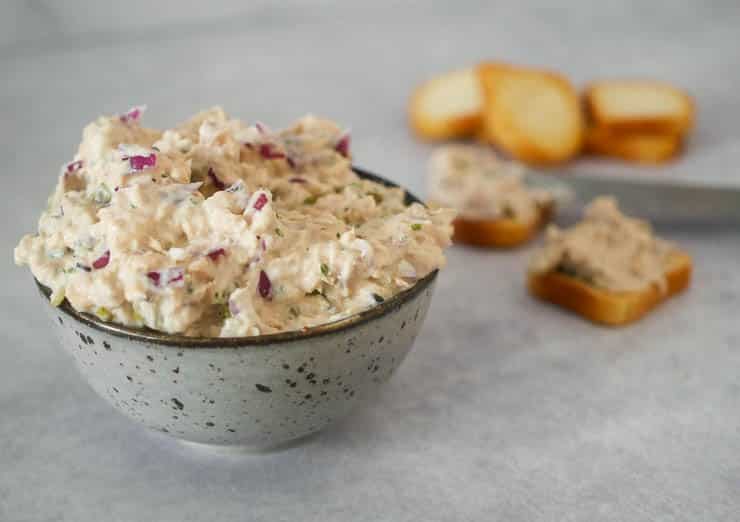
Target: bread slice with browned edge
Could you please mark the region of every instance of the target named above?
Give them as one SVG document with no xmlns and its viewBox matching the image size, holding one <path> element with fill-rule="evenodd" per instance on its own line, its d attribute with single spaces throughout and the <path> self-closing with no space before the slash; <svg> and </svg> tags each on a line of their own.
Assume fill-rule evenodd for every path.
<svg viewBox="0 0 740 522">
<path fill-rule="evenodd" d="M 684 91 L 667 83 L 648 80 L 605 80 L 593 83 L 585 89 L 584 100 L 588 115 L 594 125 L 611 131 L 652 133 L 681 135 L 686 133 L 694 124 L 695 110 L 692 98 Z"/>
<path fill-rule="evenodd" d="M 638 133 L 614 132 L 607 129 L 592 127 L 586 133 L 585 147 L 586 151 L 593 154 L 618 158 L 628 161 L 646 164 L 660 164 L 674 159 L 680 154 L 683 144 L 682 138 L 676 134 Z"/>
<path fill-rule="evenodd" d="M 667 288 L 663 293 L 654 284 L 641 291 L 617 292 L 596 288 L 577 278 L 558 272 L 552 272 L 544 274 L 530 274 L 528 278 L 528 287 L 530 292 L 537 297 L 575 312 L 596 323 L 613 326 L 625 325 L 641 318 L 662 302 L 687 288 L 690 282 L 692 270 L 692 261 L 688 254 L 681 252 L 673 255 L 666 272 Z"/>
<path fill-rule="evenodd" d="M 483 121 L 482 133 L 485 139 L 518 159 L 531 164 L 544 165 L 559 163 L 573 158 L 581 149 L 583 139 L 584 123 L 580 101 L 574 88 L 566 78 L 554 72 L 496 63 L 483 63 L 477 69 L 483 95 Z"/>
<path fill-rule="evenodd" d="M 459 138 L 473 135 L 480 126 L 481 116 L 481 96 L 479 84 L 474 69 L 467 69 L 448 73 L 432 79 L 418 87 L 412 95 L 409 105 L 409 119 L 411 127 L 422 138 L 430 140 L 439 140 Z"/>
<path fill-rule="evenodd" d="M 480 247 L 511 248 L 525 243 L 534 237 L 541 228 L 551 220 L 553 212 L 553 206 L 549 205 L 540 210 L 538 218 L 529 222 L 524 221 L 513 218 L 487 219 L 469 219 L 462 217 L 456 218 L 453 223 L 454 230 L 453 241 L 457 243 L 462 243 Z"/>
</svg>

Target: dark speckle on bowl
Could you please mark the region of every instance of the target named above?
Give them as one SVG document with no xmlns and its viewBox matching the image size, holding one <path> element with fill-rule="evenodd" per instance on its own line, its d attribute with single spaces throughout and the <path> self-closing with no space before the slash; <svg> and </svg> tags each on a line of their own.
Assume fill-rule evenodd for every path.
<svg viewBox="0 0 740 522">
<path fill-rule="evenodd" d="M 265 393 L 271 393 L 272 391 L 273 390 L 269 387 L 259 383 L 255 385 L 258 391 Z"/>
</svg>

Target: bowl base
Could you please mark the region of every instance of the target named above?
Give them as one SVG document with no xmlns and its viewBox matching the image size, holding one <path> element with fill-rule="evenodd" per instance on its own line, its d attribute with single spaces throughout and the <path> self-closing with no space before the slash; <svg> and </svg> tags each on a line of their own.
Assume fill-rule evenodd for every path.
<svg viewBox="0 0 740 522">
<path fill-rule="evenodd" d="M 298 446 L 306 444 L 318 436 L 319 432 L 314 432 L 286 442 L 271 445 L 259 446 L 261 445 L 231 444 L 226 445 L 197 442 L 179 439 L 176 440 L 181 446 L 197 452 L 221 456 L 260 455 L 264 455 L 274 453 L 291 449 Z"/>
</svg>

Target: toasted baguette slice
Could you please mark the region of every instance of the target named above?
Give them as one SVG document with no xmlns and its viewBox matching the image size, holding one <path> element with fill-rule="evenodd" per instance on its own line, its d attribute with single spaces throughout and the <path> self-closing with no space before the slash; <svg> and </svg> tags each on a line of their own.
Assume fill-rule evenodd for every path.
<svg viewBox="0 0 740 522">
<path fill-rule="evenodd" d="M 474 70 L 468 69 L 448 73 L 428 81 L 416 89 L 411 98 L 409 106 L 409 119 L 411 126 L 420 137 L 431 140 L 439 140 L 466 137 L 474 134 L 480 125 L 481 119 L 481 97 L 479 84 Z"/>
<path fill-rule="evenodd" d="M 676 253 L 666 271 L 667 291 L 663 294 L 653 285 L 641 291 L 615 292 L 596 288 L 576 278 L 557 272 L 538 275 L 528 275 L 528 290 L 540 299 L 554 303 L 577 313 L 594 322 L 612 326 L 619 326 L 638 320 L 659 304 L 688 287 L 691 278 L 692 266 L 691 258 L 685 253 Z"/>
<path fill-rule="evenodd" d="M 532 239 L 543 226 L 551 220 L 554 207 L 550 205 L 540 211 L 538 218 L 530 222 L 509 218 L 482 220 L 473 220 L 460 217 L 456 218 L 453 223 L 454 228 L 453 241 L 457 243 L 462 243 L 482 247 L 493 247 L 504 248 L 518 246 Z"/>
<path fill-rule="evenodd" d="M 674 134 L 638 133 L 613 132 L 603 128 L 594 127 L 587 130 L 585 145 L 586 151 L 595 154 L 619 158 L 629 161 L 647 164 L 657 164 L 672 160 L 678 156 L 682 149 L 682 140 L 680 136 Z"/>
<path fill-rule="evenodd" d="M 584 125 L 582 111 L 576 91 L 567 79 L 552 72 L 514 67 L 509 65 L 486 63 L 478 66 L 478 74 L 483 94 L 483 135 L 487 141 L 496 145 L 522 161 L 534 164 L 552 164 L 565 161 L 575 156 L 581 149 Z"/>
<path fill-rule="evenodd" d="M 693 126 L 695 113 L 694 104 L 691 97 L 684 91 L 665 83 L 645 80 L 625 80 L 621 81 L 604 81 L 593 83 L 584 91 L 584 101 L 589 115 L 595 125 L 613 131 L 627 131 L 668 134 L 684 134 Z"/>
</svg>

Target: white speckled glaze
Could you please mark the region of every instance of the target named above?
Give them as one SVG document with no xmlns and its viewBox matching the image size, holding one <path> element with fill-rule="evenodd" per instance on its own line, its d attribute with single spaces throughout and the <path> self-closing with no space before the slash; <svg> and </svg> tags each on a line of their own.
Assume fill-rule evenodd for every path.
<svg viewBox="0 0 740 522">
<path fill-rule="evenodd" d="M 342 325 L 311 333 L 277 334 L 256 342 L 256 338 L 209 340 L 204 344 L 181 345 L 153 340 L 141 335 L 127 335 L 121 327 L 101 327 L 98 320 L 77 313 L 66 303 L 59 308 L 46 305 L 63 346 L 73 357 L 79 370 L 96 392 L 124 414 L 144 425 L 183 440 L 218 445 L 239 445 L 260 449 L 278 446 L 318 431 L 349 413 L 394 373 L 410 349 L 425 317 L 432 295 L 436 272 L 411 289 L 369 311 L 344 321 Z"/>
</svg>

